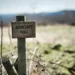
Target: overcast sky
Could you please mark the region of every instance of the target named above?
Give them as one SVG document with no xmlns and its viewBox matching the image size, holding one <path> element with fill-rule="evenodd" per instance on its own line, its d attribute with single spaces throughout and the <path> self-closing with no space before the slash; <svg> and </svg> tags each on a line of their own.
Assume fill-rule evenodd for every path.
<svg viewBox="0 0 75 75">
<path fill-rule="evenodd" d="M 45 12 L 53 12 L 62 10 L 67 9 L 71 10 L 75 10 L 75 0 L 0 0 L 0 14 L 4 14 L 15 13 L 22 13 L 20 12 L 28 13 L 32 13 Z"/>
</svg>

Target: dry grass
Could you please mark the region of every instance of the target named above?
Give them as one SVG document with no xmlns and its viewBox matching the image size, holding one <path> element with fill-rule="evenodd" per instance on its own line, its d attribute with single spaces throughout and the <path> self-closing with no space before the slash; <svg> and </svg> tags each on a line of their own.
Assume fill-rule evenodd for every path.
<svg viewBox="0 0 75 75">
<path fill-rule="evenodd" d="M 33 71 L 32 69 L 31 75 L 40 75 L 38 74 L 43 75 L 47 75 L 49 74 L 45 74 L 45 69 L 46 71 L 47 73 L 48 71 L 46 70 L 46 66 L 47 68 L 50 72 L 49 75 L 50 75 L 51 72 L 51 75 L 56 75 L 57 71 L 58 73 L 62 72 L 60 73 L 65 73 L 67 75 L 71 75 L 70 72 L 65 68 L 61 66 L 72 67 L 73 63 L 74 65 L 74 60 L 75 54 L 73 53 L 74 54 L 65 53 L 64 51 L 69 49 L 70 50 L 75 50 L 75 47 L 71 47 L 75 44 L 75 27 L 73 26 L 64 25 L 66 26 L 61 25 L 59 26 L 60 25 L 51 26 L 47 25 L 49 26 L 37 26 L 36 29 L 36 38 L 32 39 L 34 38 L 26 39 L 27 43 L 27 50 L 34 52 L 32 51 L 33 47 L 38 46 L 39 48 L 39 53 L 38 51 L 36 55 L 40 53 L 42 55 L 41 59 L 43 60 L 48 64 L 44 67 L 45 66 L 41 64 L 41 60 L 39 61 L 37 58 L 32 62 L 36 64 L 32 65 L 34 66 Z M 3 46 L 5 43 L 5 45 L 4 49 L 6 53 L 6 49 L 8 52 L 9 46 L 10 46 L 14 44 L 16 45 L 17 44 L 17 40 L 16 39 L 12 39 L 11 34 L 11 29 L 9 26 L 9 30 L 7 27 L 5 27 L 3 33 L 4 33 L 3 37 L 4 35 L 3 40 Z M 63 47 L 59 50 L 59 51 L 55 49 L 51 49 L 51 47 L 58 43 L 62 44 Z M 44 54 L 46 53 L 45 51 L 49 52 L 48 54 Z M 68 45 L 68 48 L 65 48 L 66 45 Z M 45 43 L 46 44 L 41 44 L 41 43 Z M 34 61 L 37 59 L 37 62 Z M 30 55 L 31 54 L 27 55 L 30 56 Z M 6 45 L 7 44 L 9 45 Z"/>
<path fill-rule="evenodd" d="M 75 27 L 74 26 L 62 25 L 56 25 L 50 26 L 52 25 L 49 25 L 45 26 L 37 26 L 36 29 L 36 38 L 33 39 L 33 38 L 28 39 L 30 38 L 25 39 L 28 41 L 26 42 L 34 42 L 38 41 L 42 43 L 48 43 L 55 44 L 60 43 L 66 45 L 71 45 L 75 44 Z M 12 31 L 10 27 L 4 27 L 3 30 L 3 42 L 5 43 L 9 43 L 7 44 L 11 43 L 12 40 L 12 43 L 16 43 L 18 41 L 16 39 L 12 39 L 12 35 L 11 32 L 12 34 L 11 30 Z"/>
</svg>

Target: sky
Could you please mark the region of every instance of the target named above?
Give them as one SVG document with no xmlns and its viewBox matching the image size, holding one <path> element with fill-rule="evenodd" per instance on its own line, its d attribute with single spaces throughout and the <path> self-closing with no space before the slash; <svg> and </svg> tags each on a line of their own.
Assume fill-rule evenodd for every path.
<svg viewBox="0 0 75 75">
<path fill-rule="evenodd" d="M 71 10 L 75 10 L 75 0 L 0 0 L 0 14 L 9 14 L 14 13 L 12 14 L 17 13 L 34 13 L 47 12 L 54 12 L 64 10 L 66 9 Z"/>
</svg>

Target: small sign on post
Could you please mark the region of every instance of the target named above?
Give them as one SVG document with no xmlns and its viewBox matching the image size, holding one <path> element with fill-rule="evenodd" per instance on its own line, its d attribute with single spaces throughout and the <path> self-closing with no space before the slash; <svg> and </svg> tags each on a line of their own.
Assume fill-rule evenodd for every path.
<svg viewBox="0 0 75 75">
<path fill-rule="evenodd" d="M 21 21 L 23 22 L 12 22 L 12 37 L 15 38 L 26 38 L 35 37 L 35 22 L 25 22 Z"/>
<path fill-rule="evenodd" d="M 35 22 L 24 22 L 24 16 L 16 16 L 16 22 L 11 22 L 12 28 L 12 38 L 17 38 L 18 44 L 18 75 L 26 75 L 26 42 L 25 38 L 35 37 L 35 28 L 36 30 L 35 26 Z"/>
</svg>

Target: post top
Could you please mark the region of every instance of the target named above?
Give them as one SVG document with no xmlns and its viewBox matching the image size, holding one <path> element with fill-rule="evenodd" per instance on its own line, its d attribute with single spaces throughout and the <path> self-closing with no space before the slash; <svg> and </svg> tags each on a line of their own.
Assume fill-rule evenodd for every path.
<svg viewBox="0 0 75 75">
<path fill-rule="evenodd" d="M 16 21 L 24 21 L 24 16 L 20 15 L 21 16 L 16 16 Z"/>
</svg>

